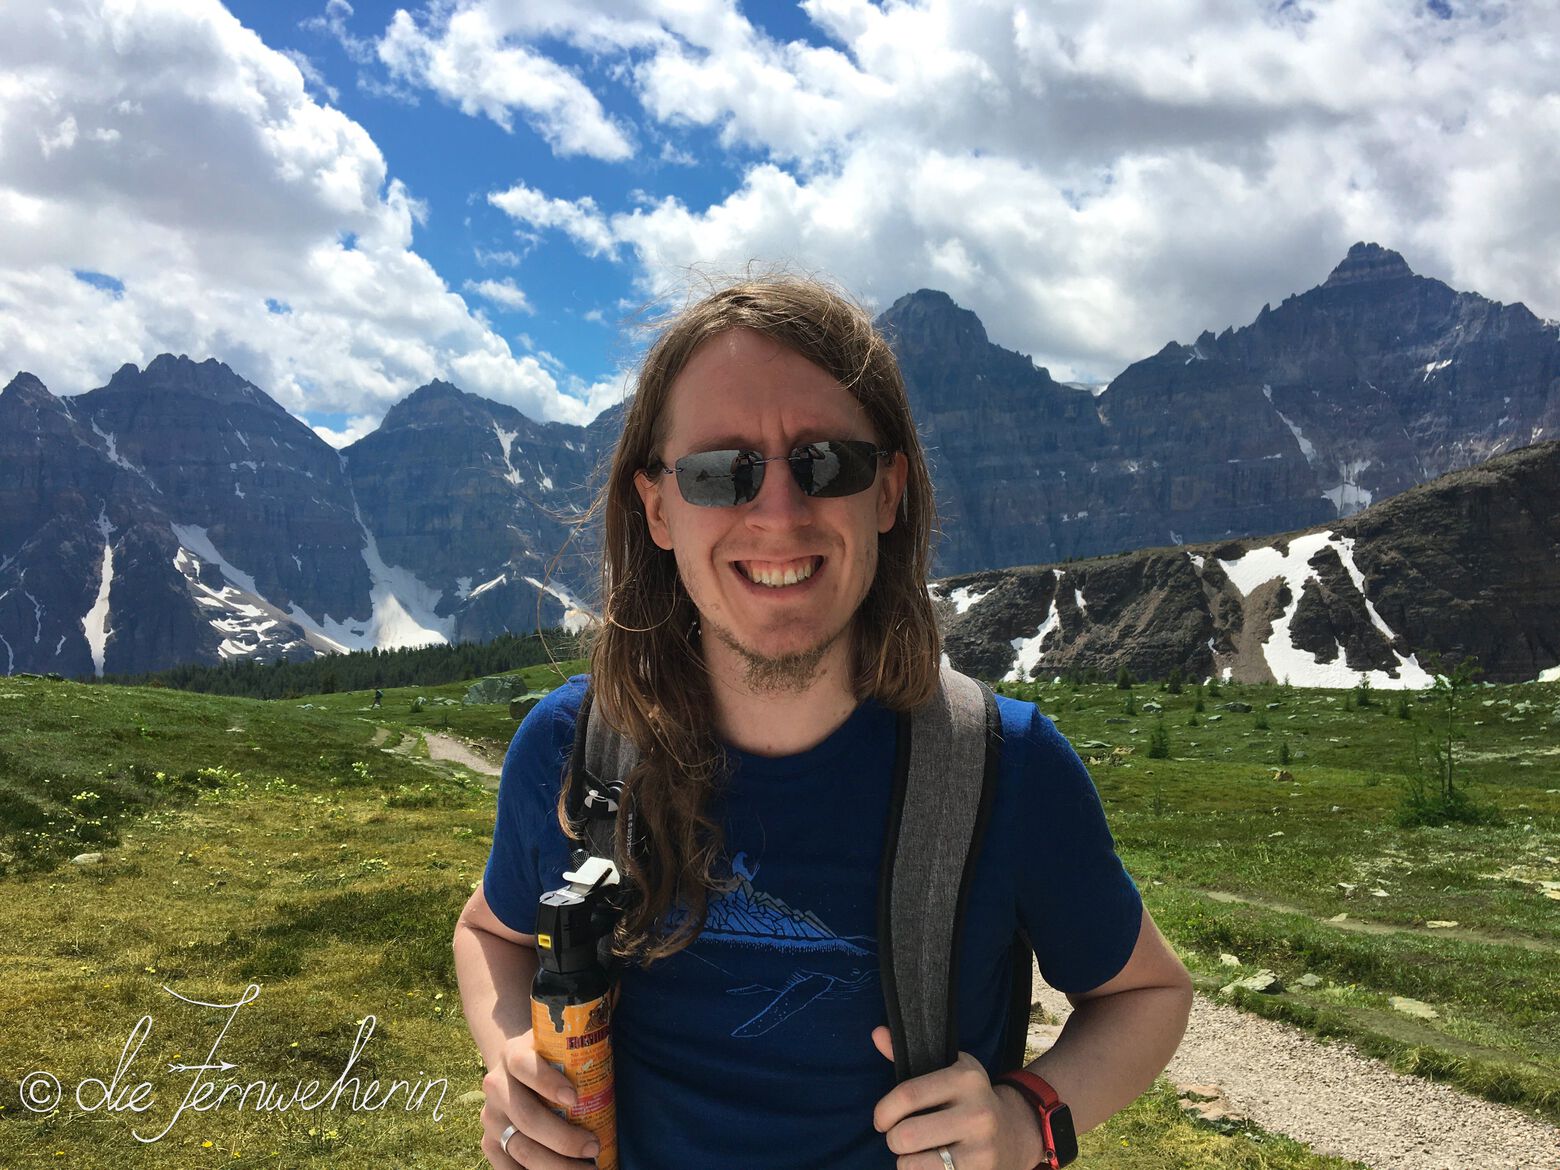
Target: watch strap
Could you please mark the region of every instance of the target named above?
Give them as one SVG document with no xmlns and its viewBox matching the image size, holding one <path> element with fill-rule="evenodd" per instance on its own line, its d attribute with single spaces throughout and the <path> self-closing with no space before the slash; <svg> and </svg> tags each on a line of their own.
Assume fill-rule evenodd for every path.
<svg viewBox="0 0 1560 1170">
<path fill-rule="evenodd" d="M 1033 1170 L 1058 1170 L 1076 1158 L 1076 1137 L 1072 1130 L 1071 1116 L 1055 1089 L 1042 1077 L 1024 1068 L 997 1076 L 993 1083 L 1007 1084 L 1019 1091 L 1035 1110 L 1039 1121 L 1043 1147 L 1043 1159 Z M 1065 1136 L 1060 1142 L 1053 1127 L 1053 1117 L 1059 1110 L 1065 1121 Z"/>
</svg>

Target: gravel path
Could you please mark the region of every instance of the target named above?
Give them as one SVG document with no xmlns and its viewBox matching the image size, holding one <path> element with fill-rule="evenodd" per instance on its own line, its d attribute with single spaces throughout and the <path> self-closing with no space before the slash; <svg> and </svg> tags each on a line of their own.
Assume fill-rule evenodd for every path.
<svg viewBox="0 0 1560 1170">
<path fill-rule="evenodd" d="M 497 778 L 501 772 L 501 766 L 493 763 L 477 753 L 465 743 L 455 738 L 432 732 L 424 732 L 431 759 L 448 761 L 460 764 L 481 775 Z"/>
<path fill-rule="evenodd" d="M 1251 1014 L 1198 995 L 1185 1037 L 1167 1073 L 1183 1090 L 1196 1085 L 1204 1097 L 1217 1088 L 1230 1110 L 1265 1129 L 1306 1143 L 1319 1152 L 1355 1160 L 1381 1170 L 1560 1170 L 1560 1130 L 1507 1106 L 1495 1104 L 1440 1083 L 1398 1073 L 1343 1044 L 1322 1041 L 1297 1028 Z M 1060 1020 L 1071 1010 L 1064 997 L 1037 981 L 1036 998 Z M 1033 1039 L 1043 1048 L 1056 1029 L 1038 1029 Z"/>
</svg>

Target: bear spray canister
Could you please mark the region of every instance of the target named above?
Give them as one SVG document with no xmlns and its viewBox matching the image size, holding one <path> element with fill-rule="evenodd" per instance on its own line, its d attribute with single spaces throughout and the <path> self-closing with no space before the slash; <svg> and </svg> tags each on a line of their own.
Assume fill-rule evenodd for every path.
<svg viewBox="0 0 1560 1170">
<path fill-rule="evenodd" d="M 612 930 L 614 914 L 606 893 L 619 879 L 612 862 L 593 856 L 562 876 L 570 884 L 544 894 L 539 902 L 537 928 L 539 967 L 532 990 L 532 1020 L 535 1047 L 540 1056 L 564 1073 L 579 1096 L 575 1106 L 555 1109 L 571 1123 L 588 1129 L 598 1140 L 601 1149 L 595 1160 L 600 1170 L 617 1170 L 618 1162 L 610 1020 L 614 989 L 600 943 Z"/>
</svg>

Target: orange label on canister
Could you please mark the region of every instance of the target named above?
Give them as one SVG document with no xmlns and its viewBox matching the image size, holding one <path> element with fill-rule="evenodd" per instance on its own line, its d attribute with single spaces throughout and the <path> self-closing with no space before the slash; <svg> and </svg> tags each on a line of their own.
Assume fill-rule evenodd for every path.
<svg viewBox="0 0 1560 1170">
<path fill-rule="evenodd" d="M 609 1026 L 610 1012 L 606 997 L 575 1005 L 548 1004 L 532 998 L 534 1044 L 540 1056 L 564 1073 L 578 1093 L 578 1104 L 566 1109 L 554 1106 L 555 1112 L 593 1133 L 602 1147 L 595 1160 L 600 1170 L 618 1170 L 613 1072 Z"/>
</svg>

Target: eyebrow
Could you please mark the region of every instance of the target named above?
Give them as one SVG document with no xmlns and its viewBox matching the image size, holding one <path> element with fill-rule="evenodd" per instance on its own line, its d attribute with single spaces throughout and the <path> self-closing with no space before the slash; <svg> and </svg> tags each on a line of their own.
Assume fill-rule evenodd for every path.
<svg viewBox="0 0 1560 1170">
<path fill-rule="evenodd" d="M 758 446 L 749 438 L 729 434 L 690 442 L 687 453 L 729 449 L 740 450 L 757 450 Z M 833 433 L 828 427 L 803 427 L 789 442 L 788 452 L 804 444 L 853 437 L 848 434 Z M 842 428 L 850 432 L 856 428 Z"/>
</svg>

